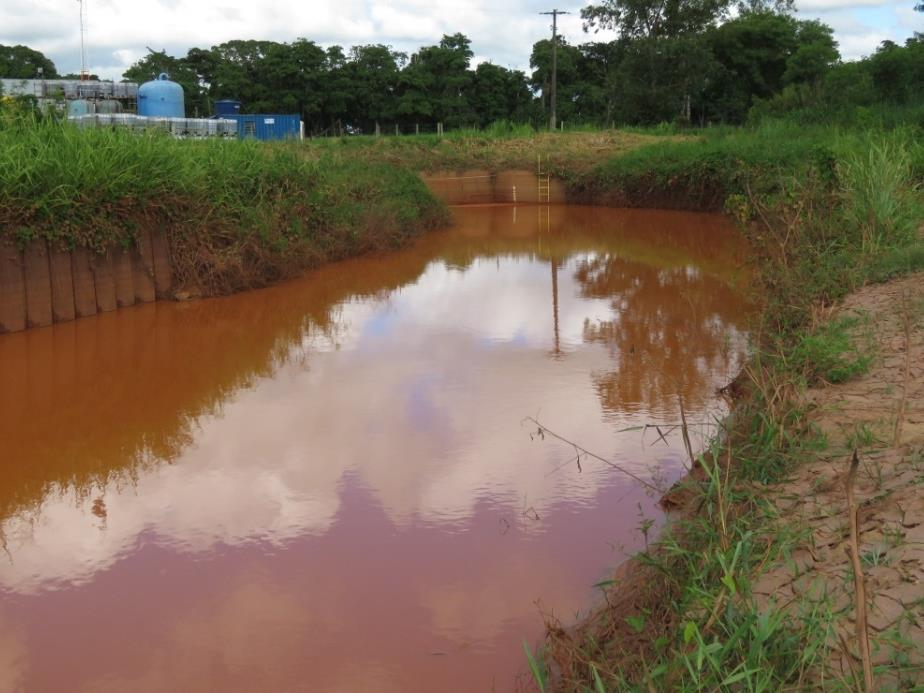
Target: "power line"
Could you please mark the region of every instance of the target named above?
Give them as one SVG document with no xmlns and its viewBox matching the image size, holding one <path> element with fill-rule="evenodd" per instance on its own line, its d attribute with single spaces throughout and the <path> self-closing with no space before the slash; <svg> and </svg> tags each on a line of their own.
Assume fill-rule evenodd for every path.
<svg viewBox="0 0 924 693">
<path fill-rule="evenodd" d="M 550 15 L 553 17 L 552 32 L 552 67 L 550 97 L 550 129 L 554 131 L 557 125 L 556 108 L 557 86 L 557 16 L 571 13 L 557 9 L 551 11 L 539 13 L 542 15 Z"/>
</svg>

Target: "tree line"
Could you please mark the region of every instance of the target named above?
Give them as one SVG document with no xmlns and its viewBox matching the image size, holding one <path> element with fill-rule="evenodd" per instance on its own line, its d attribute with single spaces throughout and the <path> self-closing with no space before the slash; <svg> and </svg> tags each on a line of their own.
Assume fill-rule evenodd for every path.
<svg viewBox="0 0 924 693">
<path fill-rule="evenodd" d="M 619 125 L 741 123 L 761 115 L 798 113 L 820 119 L 833 110 L 872 108 L 878 105 L 919 103 L 924 93 L 924 38 L 918 33 L 902 46 L 885 41 L 872 56 L 853 62 L 842 62 L 831 28 L 818 21 L 796 19 L 790 0 L 604 0 L 581 10 L 586 31 L 615 30 L 616 40 L 572 45 L 560 36 L 557 44 L 558 118 L 570 124 Z M 184 57 L 151 52 L 123 73 L 126 80 L 143 82 L 164 71 L 185 88 L 188 115 L 210 116 L 216 99 L 240 99 L 246 112 L 300 113 L 308 132 L 373 131 L 376 126 L 408 129 L 442 123 L 448 128 L 483 127 L 500 120 L 541 126 L 547 121 L 553 45 L 551 39 L 540 40 L 532 48 L 529 74 L 486 62 L 472 67 L 471 39 L 457 32 L 409 55 L 382 44 L 324 48 L 304 37 L 291 42 L 233 40 L 208 48 L 191 48 Z M 40 66 L 46 77 L 57 76 L 53 63 L 39 53 L 22 46 L 0 47 L 0 76 L 33 77 Z"/>
</svg>

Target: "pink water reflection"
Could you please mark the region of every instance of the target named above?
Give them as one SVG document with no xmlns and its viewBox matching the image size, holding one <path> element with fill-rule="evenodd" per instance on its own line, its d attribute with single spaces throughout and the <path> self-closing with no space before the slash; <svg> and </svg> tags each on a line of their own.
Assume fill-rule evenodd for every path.
<svg viewBox="0 0 924 693">
<path fill-rule="evenodd" d="M 530 208 L 457 209 L 457 228 L 427 237 L 406 251 L 341 263 L 272 289 L 186 305 L 156 304 L 0 339 L 0 508 L 7 560 L 0 562 L 0 688 L 16 690 L 303 690 L 310 691 L 509 690 L 522 664 L 521 642 L 540 636 L 538 601 L 566 618 L 590 602 L 593 583 L 641 541 L 638 515 L 657 516 L 653 501 L 635 482 L 586 461 L 579 473 L 567 446 L 533 439 L 522 418 L 539 413 L 544 422 L 649 479 L 681 474 L 680 451 L 616 431 L 641 422 L 673 420 L 677 391 L 699 419 L 718 409 L 713 390 L 737 370 L 745 343 L 740 242 L 721 217 L 676 213 L 554 208 L 548 224 Z"/>
</svg>

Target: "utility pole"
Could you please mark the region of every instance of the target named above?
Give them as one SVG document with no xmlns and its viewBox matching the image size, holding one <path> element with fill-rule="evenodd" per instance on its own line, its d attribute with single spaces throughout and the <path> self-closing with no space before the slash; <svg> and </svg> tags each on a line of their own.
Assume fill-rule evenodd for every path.
<svg viewBox="0 0 924 693">
<path fill-rule="evenodd" d="M 554 131 L 556 128 L 556 106 L 557 84 L 557 19 L 558 15 L 570 14 L 569 12 L 556 9 L 551 10 L 553 11 L 539 13 L 543 15 L 551 15 L 553 18 L 552 31 L 552 67 L 550 97 L 550 130 Z"/>
</svg>

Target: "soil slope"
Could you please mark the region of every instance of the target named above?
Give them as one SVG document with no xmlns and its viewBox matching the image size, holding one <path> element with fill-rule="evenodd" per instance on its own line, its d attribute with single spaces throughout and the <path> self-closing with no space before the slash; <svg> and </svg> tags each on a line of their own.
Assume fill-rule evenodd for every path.
<svg viewBox="0 0 924 693">
<path fill-rule="evenodd" d="M 855 589 L 849 555 L 850 527 L 845 481 L 854 449 L 858 450 L 860 464 L 853 487 L 859 512 L 859 549 L 867 593 L 868 629 L 877 690 L 904 690 L 924 683 L 924 273 L 881 285 L 868 286 L 847 298 L 831 315 L 859 315 L 854 338 L 872 340 L 875 357 L 867 374 L 845 383 L 814 388 L 808 392 L 812 421 L 827 441 L 825 449 L 795 471 L 787 481 L 766 492 L 786 523 L 805 530 L 805 539 L 786 561 L 765 572 L 754 586 L 755 597 L 768 604 L 772 602 L 800 616 L 818 607 L 833 614 L 834 630 L 829 639 L 830 654 L 813 675 L 818 678 L 808 687 L 850 685 L 862 679 L 862 666 L 857 654 Z"/>
</svg>

